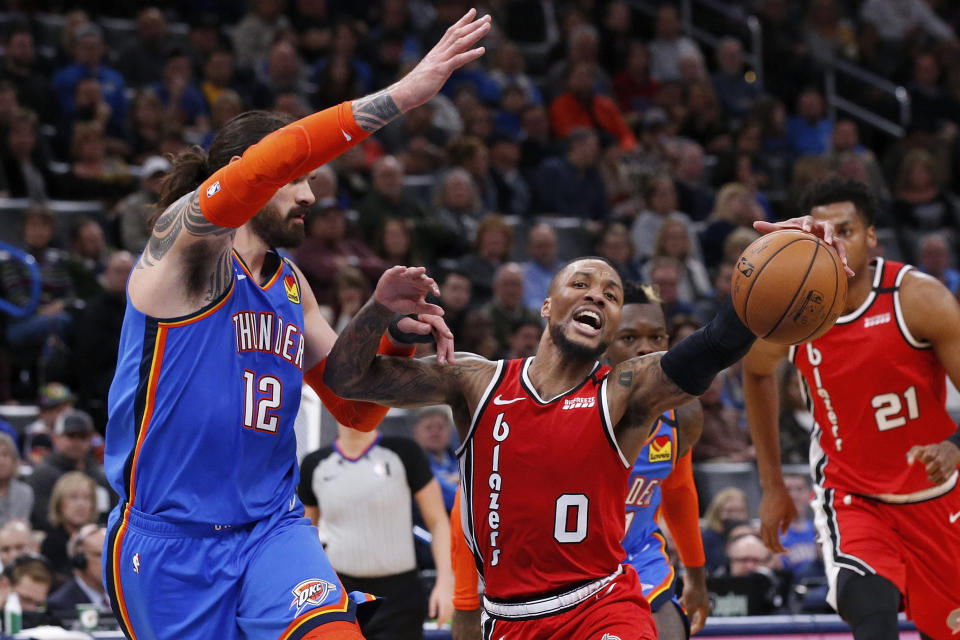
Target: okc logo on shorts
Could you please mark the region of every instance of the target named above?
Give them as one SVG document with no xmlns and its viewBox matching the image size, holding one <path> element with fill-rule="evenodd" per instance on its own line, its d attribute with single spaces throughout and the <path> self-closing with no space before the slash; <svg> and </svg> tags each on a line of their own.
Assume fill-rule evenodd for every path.
<svg viewBox="0 0 960 640">
<path fill-rule="evenodd" d="M 303 608 L 309 605 L 314 606 L 322 604 L 328 596 L 336 591 L 337 587 L 336 585 L 325 580 L 319 579 L 309 579 L 303 581 L 293 588 L 292 592 L 295 597 L 290 608 L 297 607 L 295 615 L 299 615 Z"/>
</svg>

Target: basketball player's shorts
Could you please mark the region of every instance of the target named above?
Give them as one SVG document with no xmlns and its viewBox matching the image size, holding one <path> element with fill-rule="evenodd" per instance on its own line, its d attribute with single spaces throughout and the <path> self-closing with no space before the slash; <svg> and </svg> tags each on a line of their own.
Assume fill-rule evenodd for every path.
<svg viewBox="0 0 960 640">
<path fill-rule="evenodd" d="M 542 640 L 548 638 L 552 640 L 656 640 L 657 633 L 648 602 L 643 594 L 637 574 L 632 566 L 624 565 L 621 570 L 609 577 L 584 586 L 573 591 L 592 591 L 591 585 L 602 583 L 601 588 L 571 608 L 555 613 L 515 615 L 509 609 L 522 607 L 500 604 L 484 599 L 484 611 L 481 615 L 483 640 L 498 640 L 504 637 L 510 640 Z M 560 607 L 575 594 L 571 592 L 529 603 L 531 610 L 549 608 L 554 600 Z"/>
<path fill-rule="evenodd" d="M 665 604 L 670 603 L 676 607 L 689 634 L 689 620 L 677 597 L 676 590 L 676 573 L 669 559 L 664 538 L 658 531 L 646 539 L 641 547 L 634 552 L 628 551 L 626 562 L 636 569 L 643 593 L 653 612 L 659 611 Z"/>
<path fill-rule="evenodd" d="M 281 511 L 269 518 L 244 526 L 172 523 L 121 504 L 110 513 L 103 557 L 104 581 L 116 616 L 126 636 L 137 640 L 193 639 L 296 640 L 318 626 L 335 621 L 355 622 L 357 606 L 373 598 L 364 594 L 346 593 L 325 555 L 315 529 L 303 515 L 303 505 L 294 497 Z"/>
<path fill-rule="evenodd" d="M 895 504 L 831 489 L 817 488 L 813 506 L 829 584 L 828 602 L 837 609 L 837 576 L 841 567 L 863 575 L 877 574 L 891 581 L 903 595 L 906 613 L 921 631 L 936 639 L 960 637 L 960 484 L 942 496 L 919 502 Z"/>
</svg>

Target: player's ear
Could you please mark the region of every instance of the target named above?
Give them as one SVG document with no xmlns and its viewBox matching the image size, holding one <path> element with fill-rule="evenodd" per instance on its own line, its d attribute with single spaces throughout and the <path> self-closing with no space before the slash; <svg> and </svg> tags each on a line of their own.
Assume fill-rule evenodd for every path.
<svg viewBox="0 0 960 640">
<path fill-rule="evenodd" d="M 878 242 L 875 226 L 871 225 L 866 229 L 866 240 L 868 248 L 871 249 L 875 248 L 877 246 Z"/>
<path fill-rule="evenodd" d="M 232 163 L 236 161 L 241 159 L 241 156 L 237 155 L 235 155 L 230 158 L 229 163 Z"/>
<path fill-rule="evenodd" d="M 541 317 L 546 318 L 550 318 L 550 312 L 551 298 L 547 296 L 542 304 L 540 313 Z"/>
</svg>

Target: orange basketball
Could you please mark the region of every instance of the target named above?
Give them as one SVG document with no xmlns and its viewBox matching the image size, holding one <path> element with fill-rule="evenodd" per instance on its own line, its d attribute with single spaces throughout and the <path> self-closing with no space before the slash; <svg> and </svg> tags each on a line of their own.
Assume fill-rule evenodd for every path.
<svg viewBox="0 0 960 640">
<path fill-rule="evenodd" d="M 788 345 L 807 342 L 822 335 L 833 326 L 844 306 L 847 289 L 847 278 L 836 250 L 816 236 L 797 230 L 781 230 L 762 236 L 746 248 L 735 265 L 731 286 L 731 294 L 735 310 L 746 326 L 760 337 L 771 342 Z"/>
</svg>

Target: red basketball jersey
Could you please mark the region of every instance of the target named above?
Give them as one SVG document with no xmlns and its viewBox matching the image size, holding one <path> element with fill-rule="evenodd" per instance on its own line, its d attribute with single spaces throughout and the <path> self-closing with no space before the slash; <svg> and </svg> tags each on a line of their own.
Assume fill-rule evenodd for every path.
<svg viewBox="0 0 960 640">
<path fill-rule="evenodd" d="M 474 415 L 469 433 L 460 451 L 463 530 L 485 583 L 485 595 L 491 599 L 518 601 L 559 591 L 615 573 L 625 555 L 620 542 L 625 526 L 625 501 L 630 465 L 618 448 L 609 416 L 606 391 L 608 368 L 597 365 L 581 384 L 548 402 L 539 397 L 526 375 L 533 358 L 498 362 L 496 371 Z"/>
<path fill-rule="evenodd" d="M 791 348 L 791 358 L 803 375 L 815 418 L 811 459 L 815 480 L 822 486 L 864 495 L 908 495 L 931 488 L 922 464 L 907 465 L 906 453 L 913 445 L 941 442 L 957 429 L 945 411 L 945 371 L 929 344 L 911 335 L 904 321 L 898 289 L 911 266 L 877 258 L 872 289 L 861 306 L 839 320 L 825 335 L 811 342 Z"/>
</svg>

